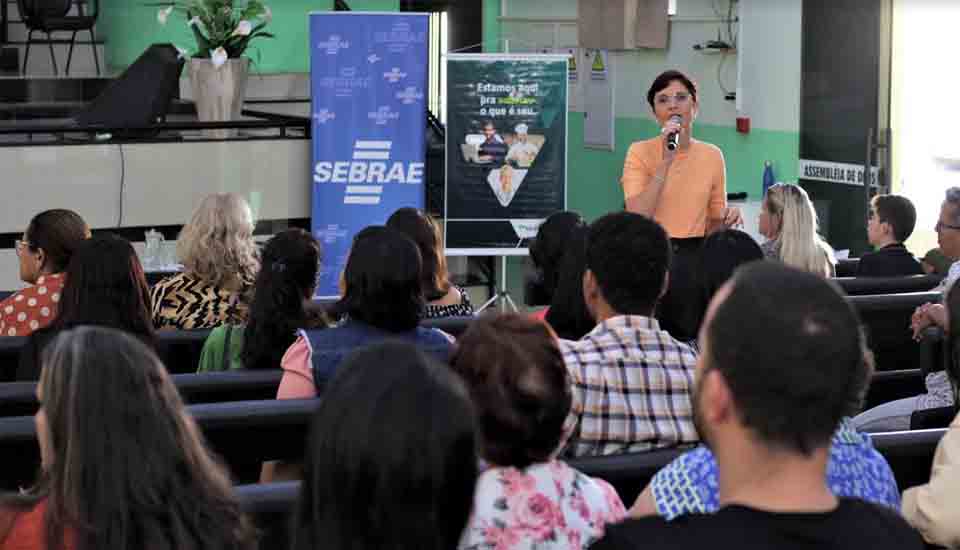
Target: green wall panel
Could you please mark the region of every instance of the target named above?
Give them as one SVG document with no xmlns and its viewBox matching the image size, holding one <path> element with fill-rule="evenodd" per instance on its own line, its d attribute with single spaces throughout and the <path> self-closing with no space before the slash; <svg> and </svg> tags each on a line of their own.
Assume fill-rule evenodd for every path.
<svg viewBox="0 0 960 550">
<path fill-rule="evenodd" d="M 146 6 L 127 0 L 101 0 L 102 11 L 99 29 L 105 40 L 106 57 L 111 71 L 120 71 L 127 67 L 152 43 L 170 42 L 187 49 L 192 49 L 195 44 L 184 20 L 179 17 L 171 17 L 166 26 L 159 25 L 156 18 L 158 8 Z M 268 29 L 278 36 L 274 39 L 263 39 L 255 42 L 249 54 L 255 62 L 254 72 L 266 73 L 307 72 L 309 68 L 307 14 L 314 11 L 327 11 L 333 8 L 333 0 L 278 0 L 268 3 L 273 13 L 273 20 Z M 361 10 L 396 11 L 400 0 L 352 0 Z"/>
<path fill-rule="evenodd" d="M 500 45 L 499 41 L 501 34 L 499 17 L 500 15 L 500 0 L 483 0 L 483 17 L 482 24 L 483 52 L 500 52 Z"/>
</svg>

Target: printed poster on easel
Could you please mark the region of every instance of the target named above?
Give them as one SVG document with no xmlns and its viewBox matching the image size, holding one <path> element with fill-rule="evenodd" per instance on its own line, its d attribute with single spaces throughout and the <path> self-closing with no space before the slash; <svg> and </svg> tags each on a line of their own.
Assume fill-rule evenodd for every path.
<svg viewBox="0 0 960 550">
<path fill-rule="evenodd" d="M 549 215 L 566 208 L 567 131 L 569 56 L 541 54 L 451 54 L 447 56 L 447 93 L 445 246 L 447 255 L 527 255 L 527 241 L 535 236 L 540 223 Z"/>
</svg>

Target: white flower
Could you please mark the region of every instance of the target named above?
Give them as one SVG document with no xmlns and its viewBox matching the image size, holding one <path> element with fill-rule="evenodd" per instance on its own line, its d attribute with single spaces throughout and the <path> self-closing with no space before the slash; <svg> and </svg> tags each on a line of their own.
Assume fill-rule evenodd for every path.
<svg viewBox="0 0 960 550">
<path fill-rule="evenodd" d="M 174 10 L 174 6 L 172 5 L 168 7 L 159 11 L 157 15 L 158 22 L 162 25 L 165 25 L 167 22 L 167 20 Z"/>
<path fill-rule="evenodd" d="M 244 20 L 245 21 L 240 21 L 236 28 L 233 32 L 231 36 L 248 36 L 251 34 L 253 26 L 251 22 Z"/>
<path fill-rule="evenodd" d="M 272 20 L 272 12 L 269 6 L 264 6 L 264 11 L 260 16 L 264 21 L 265 23 L 269 24 Z"/>
<path fill-rule="evenodd" d="M 219 68 L 227 62 L 228 57 L 227 53 L 223 47 L 219 47 L 211 53 L 211 59 L 213 64 L 215 68 Z"/>
</svg>

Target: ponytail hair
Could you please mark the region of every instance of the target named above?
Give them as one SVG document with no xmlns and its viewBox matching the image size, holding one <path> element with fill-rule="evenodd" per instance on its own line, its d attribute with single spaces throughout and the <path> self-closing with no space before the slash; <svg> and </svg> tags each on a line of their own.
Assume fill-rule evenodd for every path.
<svg viewBox="0 0 960 550">
<path fill-rule="evenodd" d="M 283 354 L 296 338 L 296 331 L 307 326 L 309 322 L 304 303 L 314 292 L 321 257 L 320 246 L 315 238 L 308 232 L 301 229 L 290 229 L 276 235 L 268 241 L 262 252 L 261 267 L 254 285 L 254 292 L 245 329 L 241 360 L 246 369 L 279 368 Z"/>
</svg>

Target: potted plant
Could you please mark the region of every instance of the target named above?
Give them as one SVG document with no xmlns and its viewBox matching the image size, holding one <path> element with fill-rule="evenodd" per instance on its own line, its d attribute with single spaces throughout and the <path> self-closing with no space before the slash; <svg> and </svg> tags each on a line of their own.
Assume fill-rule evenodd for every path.
<svg viewBox="0 0 960 550">
<path fill-rule="evenodd" d="M 259 38 L 273 38 L 272 34 L 263 30 L 272 20 L 271 9 L 259 0 L 173 0 L 170 5 L 160 10 L 157 16 L 159 23 L 165 25 L 174 12 L 183 15 L 196 40 L 196 50 L 192 53 L 179 48 L 183 56 L 189 55 L 188 72 L 199 121 L 221 121 L 239 119 L 245 95 L 250 59 L 244 56 L 252 40 Z M 219 131 L 215 135 L 225 138 L 228 132 Z"/>
</svg>

